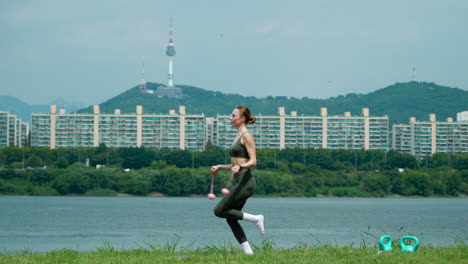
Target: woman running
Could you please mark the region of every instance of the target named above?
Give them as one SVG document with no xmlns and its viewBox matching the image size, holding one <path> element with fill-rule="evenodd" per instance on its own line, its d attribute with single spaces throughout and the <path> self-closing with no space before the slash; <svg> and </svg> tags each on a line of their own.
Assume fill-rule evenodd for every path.
<svg viewBox="0 0 468 264">
<path fill-rule="evenodd" d="M 255 116 L 251 115 L 250 111 L 247 107 L 241 106 L 237 106 L 232 112 L 230 120 L 232 126 L 237 127 L 237 135 L 233 142 L 230 150 L 231 160 L 231 164 L 220 165 L 216 165 L 211 168 L 212 175 L 216 175 L 219 169 L 231 170 L 234 178 L 234 185 L 229 192 L 217 205 L 214 210 L 214 214 L 221 218 L 225 218 L 244 253 L 249 255 L 254 254 L 244 232 L 238 221 L 241 220 L 247 221 L 255 224 L 259 230 L 261 236 L 263 237 L 264 233 L 264 215 L 253 215 L 241 211 L 247 200 L 255 192 L 256 186 L 256 179 L 252 176 L 250 168 L 256 167 L 256 154 L 255 145 L 253 137 L 247 130 L 247 124 L 253 124 L 256 120 Z"/>
</svg>

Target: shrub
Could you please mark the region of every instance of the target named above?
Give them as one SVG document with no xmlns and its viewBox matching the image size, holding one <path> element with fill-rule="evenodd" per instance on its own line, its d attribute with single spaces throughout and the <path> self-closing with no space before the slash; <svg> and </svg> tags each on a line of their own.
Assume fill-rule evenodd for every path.
<svg viewBox="0 0 468 264">
<path fill-rule="evenodd" d="M 37 186 L 32 186 L 30 191 L 30 195 L 37 196 L 56 196 L 60 194 L 53 188 L 49 186 L 43 186 L 39 185 Z"/>
<path fill-rule="evenodd" d="M 83 195 L 88 196 L 93 196 L 97 197 L 106 196 L 117 196 L 117 192 L 111 189 L 106 189 L 96 188 L 98 189 L 93 189 L 88 191 Z"/>
<path fill-rule="evenodd" d="M 371 193 L 362 191 L 357 187 L 333 187 L 335 188 L 331 188 L 328 190 L 328 194 L 332 196 L 336 196 L 341 197 L 345 196 L 350 197 L 371 197 L 372 195 Z"/>
</svg>

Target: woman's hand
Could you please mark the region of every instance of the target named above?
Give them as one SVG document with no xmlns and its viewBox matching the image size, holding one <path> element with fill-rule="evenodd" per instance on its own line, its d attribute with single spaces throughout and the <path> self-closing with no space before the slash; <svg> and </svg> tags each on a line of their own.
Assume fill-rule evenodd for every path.
<svg viewBox="0 0 468 264">
<path fill-rule="evenodd" d="M 211 169 L 211 175 L 213 175 L 213 176 L 217 174 L 217 173 L 220 168 L 220 166 L 218 165 L 214 165 L 216 166 L 212 166 Z"/>
<path fill-rule="evenodd" d="M 236 166 L 232 166 L 231 171 L 234 175 L 235 174 L 237 173 L 241 170 L 241 166 L 239 165 L 234 165 Z"/>
</svg>

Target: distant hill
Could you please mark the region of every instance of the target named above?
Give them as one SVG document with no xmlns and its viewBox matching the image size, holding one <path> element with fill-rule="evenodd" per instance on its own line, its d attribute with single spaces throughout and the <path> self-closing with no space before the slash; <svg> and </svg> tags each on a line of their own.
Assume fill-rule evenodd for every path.
<svg viewBox="0 0 468 264">
<path fill-rule="evenodd" d="M 49 106 L 45 105 L 31 105 L 13 96 L 0 96 L 0 111 L 6 111 L 12 114 L 14 114 L 18 117 L 24 122 L 29 122 L 31 118 L 31 113 L 40 112 L 38 113 L 48 112 Z"/>
<path fill-rule="evenodd" d="M 237 94 L 227 94 L 217 91 L 211 91 L 196 87 L 184 85 L 177 86 L 183 90 L 184 97 L 178 99 L 165 97 L 161 98 L 153 94 L 141 93 L 138 85 L 100 104 L 101 113 L 112 113 L 117 107 L 123 113 L 134 113 L 137 105 L 143 105 L 144 113 L 167 113 L 171 109 L 177 110 L 180 105 L 186 106 L 187 113 L 199 114 L 203 113 L 207 116 L 214 117 L 218 114 L 228 115 L 236 105 L 246 105 L 251 109 L 254 115 L 276 115 L 279 106 L 285 106 L 287 114 L 291 111 L 297 111 L 298 115 L 320 115 L 320 107 L 327 107 L 329 115 L 341 115 L 349 110 L 354 116 L 361 114 L 362 108 L 369 107 L 371 116 L 381 116 L 388 115 L 391 123 L 408 123 L 409 117 L 415 117 L 419 120 L 428 120 L 429 113 L 435 113 L 438 120 L 444 120 L 448 117 L 456 118 L 456 113 L 468 110 L 468 91 L 456 88 L 448 87 L 426 82 L 410 82 L 406 83 L 399 83 L 365 94 L 352 93 L 326 99 L 298 98 L 282 96 L 258 98 L 250 96 L 244 96 Z M 68 103 L 63 100 L 56 100 L 44 105 L 35 104 L 31 105 L 12 96 L 0 96 L 0 111 L 7 111 L 16 115 L 25 122 L 30 122 L 31 113 L 48 113 L 50 104 L 56 104 L 60 107 L 65 107 L 68 112 L 78 111 L 92 113 L 92 105 L 84 109 L 79 103 Z M 149 89 L 155 89 L 161 84 L 155 83 L 146 83 Z"/>
<path fill-rule="evenodd" d="M 435 113 L 438 120 L 444 120 L 448 117 L 455 118 L 457 112 L 468 110 L 468 92 L 461 89 L 441 86 L 434 83 L 414 82 L 398 83 L 367 94 L 360 94 L 352 93 L 326 99 L 297 98 L 284 96 L 259 98 L 234 94 L 225 94 L 218 91 L 210 91 L 188 85 L 178 85 L 183 91 L 184 96 L 178 99 L 165 97 L 160 98 L 153 94 L 141 93 L 138 86 L 132 88 L 119 95 L 112 98 L 99 105 L 102 113 L 113 113 L 114 109 L 120 109 L 122 113 L 134 113 L 136 105 L 142 105 L 144 113 L 167 113 L 171 109 L 177 110 L 180 105 L 186 106 L 186 113 L 197 114 L 204 113 L 205 115 L 214 117 L 218 114 L 229 114 L 236 105 L 246 105 L 251 109 L 254 115 L 276 115 L 278 107 L 285 106 L 287 114 L 291 111 L 297 111 L 298 115 L 320 115 L 320 107 L 328 107 L 328 115 L 342 115 L 349 110 L 354 116 L 360 115 L 362 108 L 366 107 L 370 109 L 371 116 L 381 116 L 388 115 L 391 123 L 407 123 L 410 116 L 422 121 L 427 120 L 430 113 Z M 148 89 L 155 89 L 160 84 L 154 83 L 147 83 Z M 92 112 L 92 106 L 79 110 L 79 112 Z"/>
<path fill-rule="evenodd" d="M 6 111 L 19 117 L 23 122 L 30 122 L 32 113 L 48 113 L 50 108 L 50 104 L 56 104 L 60 107 L 65 107 L 68 112 L 83 108 L 83 105 L 78 103 L 69 103 L 62 99 L 57 99 L 52 101 L 48 104 L 29 104 L 13 96 L 0 96 L 0 111 Z"/>
</svg>

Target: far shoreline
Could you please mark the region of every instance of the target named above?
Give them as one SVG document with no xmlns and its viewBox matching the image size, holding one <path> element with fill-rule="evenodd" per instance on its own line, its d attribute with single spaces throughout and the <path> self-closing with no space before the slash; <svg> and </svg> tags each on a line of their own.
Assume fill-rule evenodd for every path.
<svg viewBox="0 0 468 264">
<path fill-rule="evenodd" d="M 119 197 L 130 198 L 134 197 L 141 198 L 147 197 L 148 198 L 206 198 L 206 195 L 197 194 L 193 195 L 183 196 L 172 196 L 161 193 L 155 192 L 147 195 L 139 195 L 124 193 L 118 193 L 115 195 L 90 195 L 78 194 L 74 193 L 65 195 L 32 195 L 10 194 L 6 194 L 0 193 L 0 197 L 26 196 L 31 197 L 92 197 L 96 198 L 103 197 Z M 373 196 L 329 196 L 325 195 L 309 196 L 298 196 L 276 195 L 255 195 L 251 198 L 320 198 L 384 198 L 447 198 L 468 198 L 468 195 L 448 196 L 409 196 L 395 195 Z M 223 197 L 220 193 L 217 198 Z"/>
</svg>

